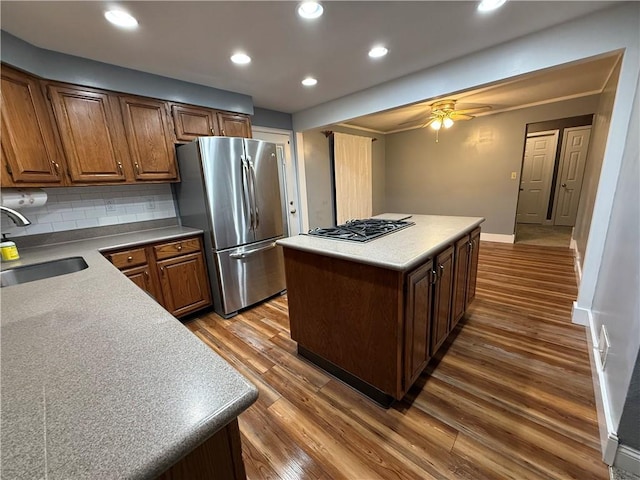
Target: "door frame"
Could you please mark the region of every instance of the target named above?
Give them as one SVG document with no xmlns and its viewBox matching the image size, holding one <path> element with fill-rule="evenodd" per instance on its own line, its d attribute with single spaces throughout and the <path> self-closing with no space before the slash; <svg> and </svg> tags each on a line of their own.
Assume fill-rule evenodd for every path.
<svg viewBox="0 0 640 480">
<path fill-rule="evenodd" d="M 260 139 L 255 134 L 264 134 L 264 137 L 274 136 L 278 136 L 280 141 L 275 139 L 265 140 L 280 144 L 284 144 L 285 138 L 287 148 L 283 148 L 284 156 L 284 169 L 280 168 L 280 173 L 283 173 L 285 188 L 284 194 L 283 215 L 286 219 L 287 223 L 287 234 L 290 236 L 299 234 L 302 230 L 302 214 L 299 184 L 299 170 L 294 149 L 295 148 L 293 131 L 273 128 L 269 127 L 252 126 L 253 139 Z M 296 217 L 292 219 L 291 206 L 295 211 Z M 291 199 L 290 191 L 293 197 Z"/>
</svg>

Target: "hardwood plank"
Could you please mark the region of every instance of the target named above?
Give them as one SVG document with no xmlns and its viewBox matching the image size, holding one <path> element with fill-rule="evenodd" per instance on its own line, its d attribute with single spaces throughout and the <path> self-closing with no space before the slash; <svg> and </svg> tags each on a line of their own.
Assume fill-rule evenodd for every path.
<svg viewBox="0 0 640 480">
<path fill-rule="evenodd" d="M 200 315 L 186 326 L 257 386 L 260 392 L 258 401 L 239 417 L 246 471 L 249 480 L 294 478 L 325 479 L 501 479 L 534 480 L 571 479 L 608 480 L 607 468 L 601 460 L 594 397 L 584 328 L 571 323 L 571 307 L 577 293 L 570 249 L 481 242 L 476 298 L 457 327 L 406 397 L 386 410 L 297 355 L 297 344 L 290 337 L 287 296 L 275 297 L 228 320 L 211 313 Z"/>
</svg>

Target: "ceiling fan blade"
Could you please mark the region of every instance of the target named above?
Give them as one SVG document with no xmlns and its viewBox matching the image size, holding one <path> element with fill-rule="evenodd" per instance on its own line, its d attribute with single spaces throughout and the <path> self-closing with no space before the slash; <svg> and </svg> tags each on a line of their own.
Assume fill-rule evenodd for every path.
<svg viewBox="0 0 640 480">
<path fill-rule="evenodd" d="M 414 115 L 411 119 L 406 121 L 399 124 L 397 125 L 402 126 L 408 125 L 410 124 L 423 122 L 427 117 L 428 119 L 428 114 L 426 111 L 418 115 Z"/>
<path fill-rule="evenodd" d="M 472 108 L 464 109 L 456 109 L 454 113 L 468 114 L 473 113 L 479 113 L 491 110 L 492 108 L 493 107 L 487 105 L 487 106 L 476 107 Z"/>
<path fill-rule="evenodd" d="M 462 120 L 469 120 L 475 118 L 474 116 L 460 113 L 458 112 L 454 112 L 451 114 L 451 118 L 455 121 Z"/>
</svg>

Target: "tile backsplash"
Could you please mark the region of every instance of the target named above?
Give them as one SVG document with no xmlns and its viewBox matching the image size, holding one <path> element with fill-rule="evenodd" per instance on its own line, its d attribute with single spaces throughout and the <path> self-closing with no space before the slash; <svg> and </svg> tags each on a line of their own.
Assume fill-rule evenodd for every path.
<svg viewBox="0 0 640 480">
<path fill-rule="evenodd" d="M 33 224 L 26 227 L 18 227 L 5 215 L 1 215 L 1 231 L 10 238 L 28 235 L 71 230 L 175 217 L 176 213 L 170 184 L 150 184 L 144 185 L 96 186 L 85 187 L 43 188 L 48 197 L 45 206 L 19 209 Z"/>
</svg>

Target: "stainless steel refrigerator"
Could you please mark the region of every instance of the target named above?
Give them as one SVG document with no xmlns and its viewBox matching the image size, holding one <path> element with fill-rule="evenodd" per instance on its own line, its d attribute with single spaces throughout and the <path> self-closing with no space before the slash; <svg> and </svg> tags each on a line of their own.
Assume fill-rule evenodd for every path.
<svg viewBox="0 0 640 480">
<path fill-rule="evenodd" d="M 182 225 L 203 229 L 206 253 L 216 312 L 225 317 L 235 315 L 237 311 L 286 290 L 282 249 L 275 241 L 284 236 L 283 203 L 281 199 L 282 183 L 277 160 L 275 144 L 257 140 L 227 137 L 201 137 L 188 144 L 177 147 L 177 153 L 181 182 L 174 187 Z"/>
</svg>

